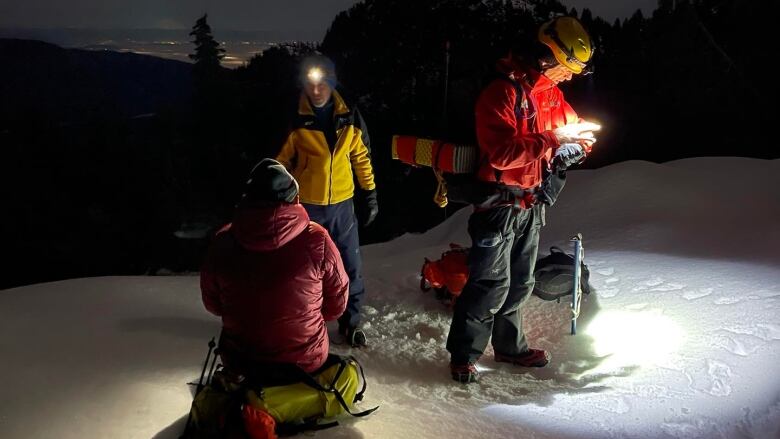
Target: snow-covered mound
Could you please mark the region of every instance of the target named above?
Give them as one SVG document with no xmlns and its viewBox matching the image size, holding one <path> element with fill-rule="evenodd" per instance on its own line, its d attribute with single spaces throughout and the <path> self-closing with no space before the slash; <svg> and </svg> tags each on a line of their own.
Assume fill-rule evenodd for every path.
<svg viewBox="0 0 780 439">
<path fill-rule="evenodd" d="M 532 345 L 550 350 L 554 361 L 545 369 L 527 370 L 493 362 L 490 348 L 479 364 L 483 374 L 478 384 L 461 385 L 449 380 L 445 344 L 450 310 L 419 289 L 419 271 L 424 257 L 437 258 L 450 242 L 470 245 L 466 230 L 469 209 L 461 210 L 441 225 L 422 235 L 407 235 L 388 243 L 363 247 L 368 293 L 367 322 L 370 347 L 353 352 L 365 365 L 369 381 L 366 405 L 380 404 L 380 411 L 363 420 L 344 419 L 340 428 L 318 432 L 315 437 L 420 438 L 667 438 L 779 438 L 780 434 L 780 238 L 780 161 L 727 158 L 695 158 L 663 164 L 627 162 L 595 170 L 571 172 L 567 188 L 556 206 L 547 210 L 547 225 L 542 232 L 542 253 L 551 245 L 568 246 L 569 237 L 581 231 L 595 291 L 584 303 L 577 336 L 569 335 L 569 305 L 530 299 L 526 307 L 526 328 Z M 0 291 L 0 368 L 5 383 L 0 412 L 0 438 L 175 438 L 181 433 L 192 396 L 186 382 L 198 378 L 208 339 L 219 332 L 219 321 L 202 310 L 197 276 L 185 277 L 112 277 L 63 281 Z"/>
</svg>

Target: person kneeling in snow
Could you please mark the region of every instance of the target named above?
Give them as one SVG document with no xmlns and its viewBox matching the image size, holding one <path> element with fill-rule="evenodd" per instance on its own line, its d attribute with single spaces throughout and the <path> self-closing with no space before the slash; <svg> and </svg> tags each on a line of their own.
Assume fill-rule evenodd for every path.
<svg viewBox="0 0 780 439">
<path fill-rule="evenodd" d="M 349 282 L 337 248 L 323 227 L 311 221 L 298 198 L 298 183 L 279 162 L 265 158 L 253 168 L 231 224 L 226 225 L 217 233 L 201 271 L 202 300 L 207 310 L 222 318 L 223 327 L 219 345 L 219 353 L 225 368 L 249 378 L 261 376 L 263 381 L 294 381 L 295 377 L 286 376 L 293 365 L 309 373 L 315 373 L 325 364 L 329 349 L 329 340 L 325 322 L 337 319 L 344 312 L 348 298 Z"/>
</svg>

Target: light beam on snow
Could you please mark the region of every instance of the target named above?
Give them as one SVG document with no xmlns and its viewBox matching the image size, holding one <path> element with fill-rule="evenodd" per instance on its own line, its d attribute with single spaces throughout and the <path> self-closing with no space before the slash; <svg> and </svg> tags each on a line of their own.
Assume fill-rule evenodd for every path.
<svg viewBox="0 0 780 439">
<path fill-rule="evenodd" d="M 681 346 L 684 336 L 684 332 L 676 322 L 658 310 L 636 312 L 622 311 L 604 311 L 598 314 L 588 326 L 585 331 L 593 340 L 595 353 L 600 357 L 608 357 L 599 369 L 606 368 L 652 365 L 661 362 Z"/>
<path fill-rule="evenodd" d="M 494 370 L 494 368 L 491 368 L 478 363 L 476 365 L 477 370 L 479 373 L 490 372 Z"/>
</svg>

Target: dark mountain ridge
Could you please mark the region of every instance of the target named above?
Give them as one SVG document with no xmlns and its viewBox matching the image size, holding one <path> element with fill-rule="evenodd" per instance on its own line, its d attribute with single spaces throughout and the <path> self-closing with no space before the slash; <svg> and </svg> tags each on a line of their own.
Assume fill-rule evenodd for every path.
<svg viewBox="0 0 780 439">
<path fill-rule="evenodd" d="M 0 123 L 27 118 L 31 114 L 48 119 L 59 124 L 79 123 L 91 118 L 109 116 L 130 117 L 156 112 L 169 107 L 186 105 L 192 93 L 191 64 L 133 53 L 71 49 L 65 49 L 55 45 L 35 40 L 0 39 L 0 97 Z"/>
</svg>

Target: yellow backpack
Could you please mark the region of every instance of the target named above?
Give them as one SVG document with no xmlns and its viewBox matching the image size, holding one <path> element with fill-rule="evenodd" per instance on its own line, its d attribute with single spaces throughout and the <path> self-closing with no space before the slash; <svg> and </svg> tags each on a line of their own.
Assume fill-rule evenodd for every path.
<svg viewBox="0 0 780 439">
<path fill-rule="evenodd" d="M 288 385 L 257 387 L 250 383 L 246 391 L 246 402 L 255 408 L 263 410 L 270 414 L 277 422 L 277 431 L 288 433 L 292 430 L 322 429 L 337 425 L 337 423 L 317 424 L 318 420 L 332 417 L 345 413 L 358 417 L 363 417 L 375 411 L 378 407 L 358 412 L 354 412 L 354 404 L 362 399 L 366 388 L 366 383 L 363 369 L 354 357 L 342 357 L 330 354 L 320 373 L 312 375 L 300 370 L 298 382 Z M 362 385 L 358 391 L 361 379 Z"/>
<path fill-rule="evenodd" d="M 209 351 L 198 383 L 190 383 L 197 386 L 196 393 L 182 438 L 220 438 L 245 437 L 246 433 L 251 437 L 272 438 L 263 432 L 275 427 L 276 434 L 287 435 L 337 426 L 338 422 L 322 423 L 318 421 L 346 413 L 359 418 L 376 411 L 377 407 L 355 413 L 354 404 L 361 400 L 366 389 L 366 381 L 362 367 L 354 357 L 346 357 L 330 354 L 325 363 L 317 372 L 310 374 L 293 365 L 278 365 L 285 382 L 281 383 L 274 377 L 255 376 L 251 379 L 216 366 L 217 354 L 213 338 L 209 343 Z M 270 415 L 273 421 L 264 416 L 256 416 L 262 412 Z M 211 356 L 211 367 L 207 368 Z"/>
</svg>

